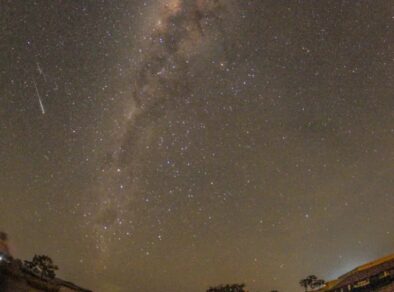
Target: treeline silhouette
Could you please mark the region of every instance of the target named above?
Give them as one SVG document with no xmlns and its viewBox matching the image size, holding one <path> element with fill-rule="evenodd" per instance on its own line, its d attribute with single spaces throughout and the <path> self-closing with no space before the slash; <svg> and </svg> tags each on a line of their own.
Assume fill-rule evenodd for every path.
<svg viewBox="0 0 394 292">
<path fill-rule="evenodd" d="M 246 292 L 245 288 L 244 290 L 245 284 L 228 284 L 226 285 L 220 285 L 215 287 L 211 287 L 205 292 Z"/>
<path fill-rule="evenodd" d="M 323 287 L 326 283 L 323 279 L 319 279 L 316 275 L 310 275 L 305 278 L 299 281 L 299 285 L 303 288 L 305 292 L 312 291 L 316 291 Z M 228 284 L 211 287 L 206 290 L 206 292 L 247 292 L 249 291 L 245 289 L 246 285 L 242 283 L 243 284 Z M 268 292 L 279 292 L 279 290 L 271 290 Z"/>
</svg>

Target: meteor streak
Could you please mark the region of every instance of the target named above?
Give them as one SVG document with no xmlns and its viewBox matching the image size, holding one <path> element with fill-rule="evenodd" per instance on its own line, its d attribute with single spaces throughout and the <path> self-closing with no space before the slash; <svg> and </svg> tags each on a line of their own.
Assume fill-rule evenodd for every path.
<svg viewBox="0 0 394 292">
<path fill-rule="evenodd" d="M 39 103 L 40 109 L 43 115 L 46 113 L 45 110 L 41 97 L 41 96 L 38 90 L 37 85 L 34 79 L 33 78 L 33 83 L 35 88 L 37 99 L 38 97 L 38 101 Z"/>
</svg>

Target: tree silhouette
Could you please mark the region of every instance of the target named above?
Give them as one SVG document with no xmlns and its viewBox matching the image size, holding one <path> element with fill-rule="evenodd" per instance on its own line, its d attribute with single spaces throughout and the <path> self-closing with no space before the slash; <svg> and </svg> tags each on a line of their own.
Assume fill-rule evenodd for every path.
<svg viewBox="0 0 394 292">
<path fill-rule="evenodd" d="M 54 279 L 56 275 L 54 270 L 58 270 L 58 267 L 55 265 L 50 257 L 45 255 L 35 255 L 32 261 L 25 261 L 24 264 L 25 268 L 26 268 L 32 272 L 40 275 L 41 279 L 47 278 L 48 279 Z"/>
<path fill-rule="evenodd" d="M 303 279 L 299 281 L 299 285 L 304 288 L 305 292 L 309 290 L 308 289 L 310 284 L 310 282 L 308 278 L 304 278 L 306 279 Z"/>
<path fill-rule="evenodd" d="M 315 280 L 315 281 L 311 283 L 311 287 L 312 289 L 316 289 L 321 288 L 324 284 L 325 286 L 325 280 L 321 279 L 319 279 Z"/>
<path fill-rule="evenodd" d="M 305 291 L 310 291 L 309 288 L 312 290 L 322 287 L 325 283 L 325 281 L 321 279 L 318 279 L 318 277 L 314 275 L 310 275 L 307 277 L 299 281 L 299 285 L 305 289 Z"/>
<path fill-rule="evenodd" d="M 228 285 L 220 285 L 215 287 L 211 287 L 205 292 L 246 292 L 245 288 L 244 290 L 245 284 L 230 284 L 232 285 L 226 284 Z"/>
</svg>

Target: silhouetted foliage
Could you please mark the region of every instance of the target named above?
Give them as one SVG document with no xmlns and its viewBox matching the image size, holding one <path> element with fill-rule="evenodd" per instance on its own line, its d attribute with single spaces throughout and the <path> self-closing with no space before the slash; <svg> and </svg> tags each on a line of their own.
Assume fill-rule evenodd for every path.
<svg viewBox="0 0 394 292">
<path fill-rule="evenodd" d="M 211 287 L 205 292 L 246 292 L 245 288 L 245 284 L 229 284 L 225 285 L 220 285 L 215 287 Z"/>
<path fill-rule="evenodd" d="M 321 279 L 318 279 L 317 276 L 313 275 L 309 275 L 308 277 L 299 281 L 299 285 L 305 289 L 305 291 L 309 291 L 314 290 L 321 287 L 325 284 L 325 281 Z"/>
<path fill-rule="evenodd" d="M 311 287 L 312 289 L 316 289 L 320 288 L 325 285 L 325 280 L 321 279 L 319 279 L 315 280 L 315 281 L 311 283 Z"/>
<path fill-rule="evenodd" d="M 308 291 L 309 286 L 310 282 L 308 279 L 309 278 L 304 278 L 306 279 L 303 279 L 299 281 L 299 285 L 305 289 L 305 291 Z"/>
<path fill-rule="evenodd" d="M 40 275 L 41 279 L 45 278 L 48 279 L 53 279 L 56 277 L 55 270 L 58 270 L 58 268 L 53 262 L 51 258 L 45 255 L 35 255 L 32 261 L 24 261 L 24 267 L 35 274 Z"/>
</svg>

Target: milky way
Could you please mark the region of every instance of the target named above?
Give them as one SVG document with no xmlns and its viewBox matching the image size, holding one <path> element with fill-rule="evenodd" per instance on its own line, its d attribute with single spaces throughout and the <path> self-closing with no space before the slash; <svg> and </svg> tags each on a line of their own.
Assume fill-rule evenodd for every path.
<svg viewBox="0 0 394 292">
<path fill-rule="evenodd" d="M 298 280 L 311 273 L 328 280 L 364 262 L 393 252 L 394 230 L 393 194 L 394 122 L 393 4 L 388 1 L 337 1 L 193 0 L 30 1 L 0 1 L 0 229 L 8 232 L 13 254 L 23 260 L 41 253 L 50 255 L 60 268 L 59 276 L 97 291 L 151 291 L 197 292 L 220 283 L 246 282 L 249 291 L 298 291 Z"/>
<path fill-rule="evenodd" d="M 132 91 L 125 104 L 128 111 L 114 143 L 116 146 L 114 150 L 109 149 L 102 170 L 103 175 L 98 178 L 99 189 L 95 190 L 100 198 L 98 205 L 99 210 L 96 219 L 98 236 L 105 242 L 100 248 L 108 249 L 103 231 L 113 225 L 123 225 L 125 217 L 129 218 L 125 228 L 129 229 L 132 224 L 130 209 L 133 209 L 133 201 L 140 188 L 141 170 L 145 161 L 139 157 L 149 151 L 150 145 L 158 134 L 156 128 L 170 116 L 175 109 L 182 108 L 187 109 L 194 99 L 192 85 L 195 74 L 204 74 L 197 69 L 201 59 L 211 55 L 213 50 L 218 50 L 224 63 L 226 46 L 225 40 L 230 33 L 225 32 L 224 25 L 232 27 L 228 20 L 230 9 L 234 12 L 235 4 L 230 1 L 187 1 L 174 0 L 157 3 L 151 7 L 147 17 L 142 19 L 143 27 L 142 39 L 139 45 L 135 50 L 138 56 L 135 61 L 135 68 L 130 68 L 131 84 Z M 149 194 L 144 200 L 151 200 Z M 93 209 L 92 213 L 98 212 Z"/>
</svg>

